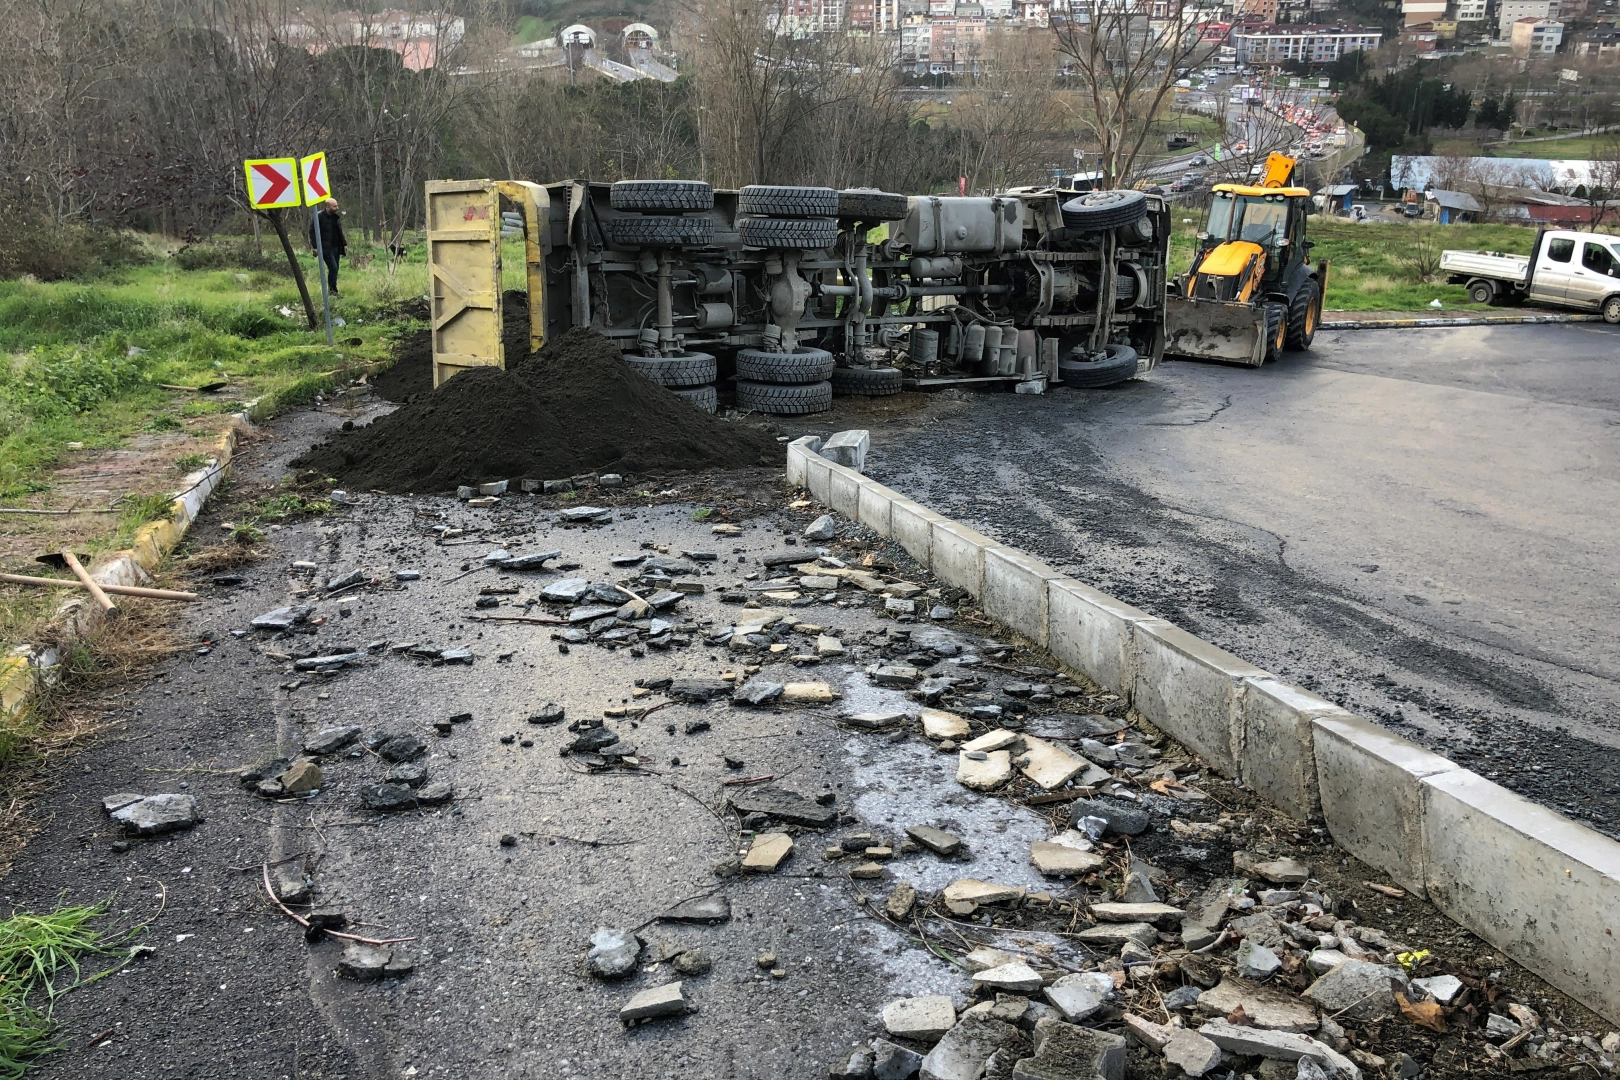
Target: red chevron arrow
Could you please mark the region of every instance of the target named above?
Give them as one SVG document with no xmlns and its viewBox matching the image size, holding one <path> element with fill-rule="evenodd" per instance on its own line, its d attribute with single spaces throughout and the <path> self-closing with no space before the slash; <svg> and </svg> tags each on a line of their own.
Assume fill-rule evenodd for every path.
<svg viewBox="0 0 1620 1080">
<path fill-rule="evenodd" d="M 256 164 L 252 166 L 257 174 L 268 182 L 269 186 L 260 196 L 258 200 L 259 204 L 273 204 L 282 201 L 282 196 L 291 187 L 292 179 L 268 164 Z"/>
</svg>

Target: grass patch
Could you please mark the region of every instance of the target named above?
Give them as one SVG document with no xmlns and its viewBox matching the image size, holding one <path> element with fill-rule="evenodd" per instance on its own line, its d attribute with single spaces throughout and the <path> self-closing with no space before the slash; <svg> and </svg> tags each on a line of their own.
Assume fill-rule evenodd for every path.
<svg viewBox="0 0 1620 1080">
<path fill-rule="evenodd" d="M 155 249 L 146 265 L 126 265 L 91 282 L 0 281 L 0 371 L 0 499 L 38 491 L 70 440 L 92 449 L 115 446 L 137 431 L 179 431 L 191 421 L 255 398 L 258 419 L 312 399 L 359 365 L 385 361 L 401 322 L 393 312 L 400 301 L 427 291 L 425 254 L 420 244 L 390 271 L 385 252 L 355 240 L 343 272 L 343 296 L 334 301 L 334 315 L 347 324 L 337 328 L 337 346 L 327 347 L 323 333 L 307 330 L 297 290 L 275 245 L 260 247 L 247 238 L 224 238 L 171 253 Z M 194 386 L 222 380 L 233 384 L 230 396 L 216 400 L 163 389 L 161 385 Z M 308 280 L 315 282 L 313 257 L 302 258 Z"/>
<path fill-rule="evenodd" d="M 1486 310 L 1487 306 L 1470 303 L 1464 287 L 1445 284 L 1442 277 L 1421 281 L 1423 259 L 1416 255 L 1426 236 L 1433 247 L 1528 253 L 1536 230 L 1516 225 L 1486 224 L 1436 225 L 1429 223 L 1355 223 L 1344 219 L 1311 216 L 1306 234 L 1313 241 L 1312 260 L 1330 262 L 1325 307 L 1330 310 L 1427 311 L 1433 299 L 1439 299 L 1445 309 Z M 1190 265 L 1196 246 L 1196 232 L 1203 227 L 1204 213 L 1172 212 L 1178 214 L 1171 240 L 1171 273 L 1183 273 Z"/>
<path fill-rule="evenodd" d="M 55 1025 L 51 1015 L 55 1003 L 64 993 L 105 977 L 124 965 L 119 963 L 85 979 L 80 965 L 83 957 L 123 955 L 128 963 L 127 932 L 108 935 L 92 925 L 107 914 L 105 905 L 93 907 L 63 907 L 47 915 L 17 914 L 0 922 L 0 1080 L 19 1080 L 36 1058 L 58 1047 L 52 1038 Z"/>
<path fill-rule="evenodd" d="M 263 521 L 284 522 L 291 519 L 299 519 L 326 514 L 336 508 L 329 499 L 311 498 L 293 490 L 261 499 L 252 507 L 253 521 Z"/>
</svg>

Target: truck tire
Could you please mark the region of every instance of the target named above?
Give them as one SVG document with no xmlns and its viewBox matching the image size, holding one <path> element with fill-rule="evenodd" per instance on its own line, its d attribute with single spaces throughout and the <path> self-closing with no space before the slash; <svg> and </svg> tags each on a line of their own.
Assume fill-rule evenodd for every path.
<svg viewBox="0 0 1620 1080">
<path fill-rule="evenodd" d="M 836 189 L 822 187 L 761 185 L 749 185 L 740 189 L 738 203 L 739 214 L 792 218 L 830 218 L 838 215 L 840 198 Z"/>
<path fill-rule="evenodd" d="M 1288 309 L 1287 305 L 1277 302 L 1269 302 L 1263 305 L 1264 323 L 1266 338 L 1262 363 L 1273 362 L 1279 359 L 1283 348 L 1286 332 Z"/>
<path fill-rule="evenodd" d="M 1062 205 L 1061 210 L 1065 228 L 1089 231 L 1102 231 L 1132 224 L 1143 218 L 1147 212 L 1146 196 L 1142 192 L 1126 189 L 1113 189 L 1086 193 Z"/>
<path fill-rule="evenodd" d="M 1298 290 L 1290 303 L 1288 310 L 1285 344 L 1289 350 L 1303 351 L 1310 348 L 1317 327 L 1319 294 L 1317 282 L 1307 280 Z"/>
<path fill-rule="evenodd" d="M 1497 291 L 1494 283 L 1486 279 L 1475 279 L 1468 284 L 1468 292 L 1470 301 L 1477 304 L 1492 304 L 1496 303 Z"/>
<path fill-rule="evenodd" d="M 689 388 L 672 388 L 671 392 L 702 410 L 711 414 L 716 413 L 718 404 L 716 388 L 712 385 Z"/>
<path fill-rule="evenodd" d="M 816 383 L 826 380 L 833 374 L 835 361 L 831 353 L 825 350 L 809 347 L 800 347 L 791 352 L 776 352 L 750 348 L 739 349 L 736 355 L 736 375 L 739 380 L 784 385 Z"/>
<path fill-rule="evenodd" d="M 741 409 L 780 415 L 803 415 L 822 412 L 832 408 L 832 383 L 825 381 L 802 385 L 782 385 L 739 380 L 736 384 L 736 405 Z"/>
<path fill-rule="evenodd" d="M 1083 354 L 1075 358 L 1059 361 L 1059 373 L 1065 385 L 1080 388 L 1097 388 L 1116 384 L 1135 377 L 1138 369 L 1138 357 L 1134 349 L 1128 345 L 1110 344 L 1105 346 L 1103 352 L 1094 356 Z"/>
<path fill-rule="evenodd" d="M 613 247 L 624 249 L 657 247 L 706 246 L 712 243 L 712 219 L 705 217 L 687 217 L 672 215 L 646 215 L 615 218 L 604 222 L 607 238 Z"/>
<path fill-rule="evenodd" d="M 703 181 L 677 180 L 654 181 L 632 180 L 615 182 L 610 190 L 610 203 L 614 210 L 657 212 L 705 211 L 714 208 L 713 186 Z"/>
<path fill-rule="evenodd" d="M 1606 298 L 1601 307 L 1601 314 L 1605 323 L 1613 325 L 1620 324 L 1620 294 Z"/>
<path fill-rule="evenodd" d="M 896 367 L 853 367 L 834 369 L 831 380 L 834 396 L 860 396 L 869 397 L 888 396 L 902 392 L 902 372 Z"/>
<path fill-rule="evenodd" d="M 909 198 L 904 195 L 886 192 L 873 188 L 857 188 L 839 191 L 837 216 L 842 219 L 860 220 L 867 222 L 880 222 L 900 220 L 906 217 L 909 211 Z"/>
<path fill-rule="evenodd" d="M 739 219 L 737 225 L 742 242 L 746 247 L 779 249 L 790 248 L 817 250 L 829 247 L 835 242 L 837 234 L 837 222 L 830 218 L 812 218 L 806 219 L 758 217 Z"/>
<path fill-rule="evenodd" d="M 627 356 L 626 360 L 631 369 L 658 385 L 675 388 L 684 387 L 696 387 L 715 382 L 717 375 L 717 364 L 714 355 L 698 352 L 692 352 L 682 356 L 666 357 L 651 357 Z"/>
</svg>

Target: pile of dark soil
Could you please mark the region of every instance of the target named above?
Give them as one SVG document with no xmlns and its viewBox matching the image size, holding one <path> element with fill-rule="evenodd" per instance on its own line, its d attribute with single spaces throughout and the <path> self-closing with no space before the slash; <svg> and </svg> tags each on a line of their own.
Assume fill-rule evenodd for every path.
<svg viewBox="0 0 1620 1080">
<path fill-rule="evenodd" d="M 704 412 L 629 369 L 615 344 L 591 330 L 576 329 L 506 369 L 471 369 L 458 374 L 437 391 L 419 394 L 395 411 L 365 427 L 343 432 L 293 461 L 294 466 L 335 478 L 352 490 L 431 493 L 505 478 L 557 479 L 597 470 L 644 475 L 777 465 L 782 452 L 774 434 L 762 427 L 725 421 Z"/>
<path fill-rule="evenodd" d="M 408 402 L 412 396 L 432 391 L 432 344 L 431 329 L 425 327 L 397 341 L 394 350 L 395 361 L 393 365 L 370 380 L 377 392 L 386 400 L 398 403 Z M 510 365 L 529 354 L 529 312 L 527 294 L 521 291 L 509 290 L 503 294 L 503 332 L 504 354 Z M 421 310 L 402 310 L 402 314 L 425 320 L 429 318 L 426 301 L 419 301 Z"/>
</svg>

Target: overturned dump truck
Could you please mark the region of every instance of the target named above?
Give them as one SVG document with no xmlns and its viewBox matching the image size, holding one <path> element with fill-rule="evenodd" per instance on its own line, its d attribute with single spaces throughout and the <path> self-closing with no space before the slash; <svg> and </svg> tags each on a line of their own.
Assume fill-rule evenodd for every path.
<svg viewBox="0 0 1620 1080">
<path fill-rule="evenodd" d="M 1005 386 L 1029 393 L 1054 385 L 1103 386 L 1145 373 L 1162 359 L 1169 223 L 1163 200 L 1140 192 L 1020 189 L 985 197 L 908 196 L 880 191 L 758 185 L 727 192 L 696 181 L 563 182 L 444 181 L 426 184 L 435 385 L 467 366 L 502 365 L 501 232 L 522 233 L 526 254 L 532 348 L 574 326 L 590 326 L 619 344 L 630 366 L 710 412 L 725 386 L 739 409 L 790 415 L 825 411 L 835 394 L 876 396 L 953 385 Z"/>
</svg>

